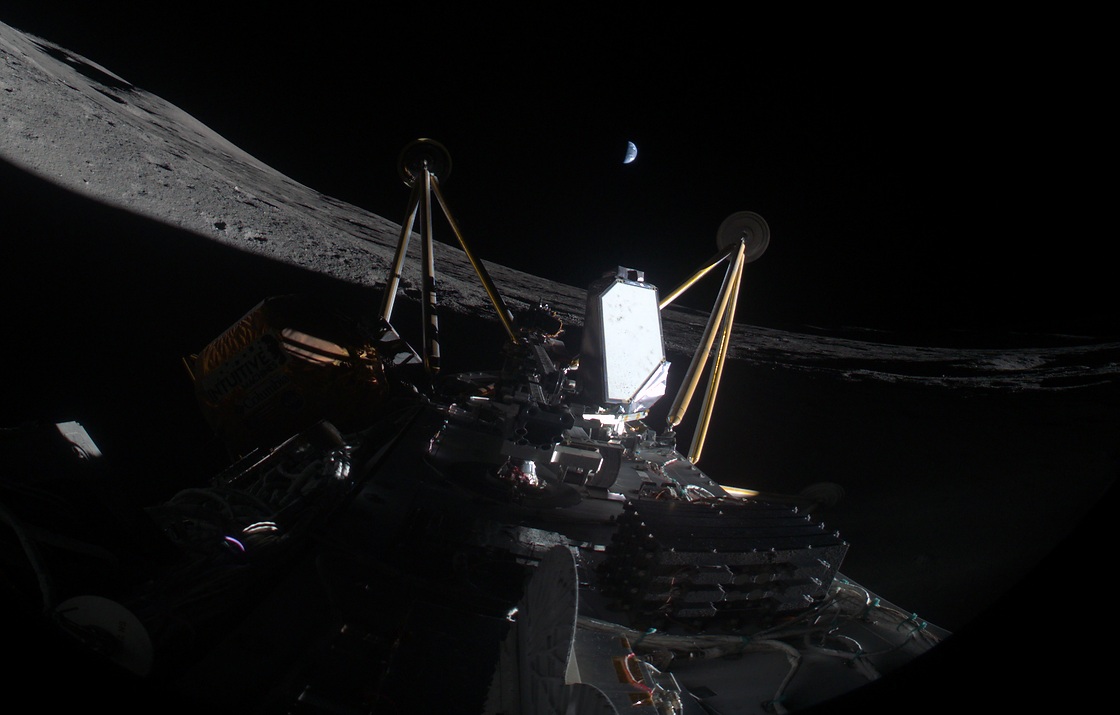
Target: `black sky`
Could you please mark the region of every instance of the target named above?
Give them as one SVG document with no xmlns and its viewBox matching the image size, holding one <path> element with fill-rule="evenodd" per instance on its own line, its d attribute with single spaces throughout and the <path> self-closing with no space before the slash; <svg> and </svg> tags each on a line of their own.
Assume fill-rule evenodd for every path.
<svg viewBox="0 0 1120 715">
<path fill-rule="evenodd" d="M 400 222 L 408 195 L 396 172 L 397 153 L 418 136 L 445 144 L 455 162 L 443 190 L 473 249 L 487 259 L 580 286 L 617 264 L 641 269 L 664 290 L 674 286 L 714 253 L 717 227 L 730 214 L 747 209 L 765 216 L 773 235 L 767 254 L 748 269 L 740 320 L 774 327 L 857 326 L 922 332 L 966 330 L 988 335 L 1014 331 L 1093 333 L 1120 331 L 1110 298 L 1111 268 L 1091 217 L 1104 192 L 1083 168 L 1093 158 L 1101 98 L 1082 89 L 1088 67 L 1042 54 L 1025 42 L 1007 45 L 906 41 L 858 49 L 841 43 L 775 52 L 755 48 L 742 31 L 718 21 L 690 32 L 668 19 L 632 33 L 613 31 L 609 18 L 574 22 L 460 13 L 451 18 L 425 3 L 353 13 L 246 6 L 170 14 L 164 9 L 118 12 L 80 3 L 13 3 L 0 19 L 68 47 L 193 114 L 238 145 L 302 183 Z M 640 147 L 636 163 L 621 163 L 628 139 Z M 707 305 L 708 295 L 697 290 L 695 305 Z"/>
</svg>

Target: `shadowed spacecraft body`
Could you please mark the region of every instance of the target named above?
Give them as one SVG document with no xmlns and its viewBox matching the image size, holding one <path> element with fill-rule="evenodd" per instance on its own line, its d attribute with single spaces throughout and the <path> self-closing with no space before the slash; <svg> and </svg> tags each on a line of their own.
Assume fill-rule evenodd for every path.
<svg viewBox="0 0 1120 715">
<path fill-rule="evenodd" d="M 848 543 L 819 519 L 820 496 L 767 494 L 724 486 L 698 467 L 715 400 L 743 272 L 769 245 L 769 228 L 753 211 L 733 214 L 719 227 L 715 257 L 664 297 L 638 270 L 620 266 L 590 285 L 578 354 L 561 340 L 565 328 L 545 303 L 514 315 L 463 237 L 441 192 L 452 162 L 442 145 L 422 138 L 404 149 L 398 169 L 412 196 L 379 311 L 372 317 L 314 296 L 269 296 L 185 362 L 202 414 L 233 459 L 227 469 L 125 520 L 104 520 L 145 534 L 143 541 L 106 537 L 76 549 L 80 537 L 35 495 L 61 501 L 74 497 L 65 478 L 23 477 L 34 489 L 4 489 L 6 521 L 20 538 L 3 552 L 24 564 L 27 600 L 40 603 L 45 624 L 120 670 L 215 712 L 312 714 L 401 712 L 637 714 L 782 713 L 806 708 L 858 687 L 915 659 L 947 635 L 842 576 Z M 493 305 L 503 332 L 502 360 L 493 371 L 447 374 L 441 369 L 436 270 L 432 251 L 433 205 L 439 205 Z M 651 410 L 669 391 L 659 311 L 721 264 L 726 273 L 710 319 L 661 430 L 651 424 Z M 403 266 L 416 221 L 422 246 L 421 340 L 418 350 L 402 338 L 392 323 Z M 76 478 L 98 461 L 99 449 L 79 423 L 68 422 L 37 433 Z M 676 429 L 698 392 L 704 393 L 690 446 L 678 452 Z M 85 564 L 120 551 L 111 579 Z"/>
</svg>

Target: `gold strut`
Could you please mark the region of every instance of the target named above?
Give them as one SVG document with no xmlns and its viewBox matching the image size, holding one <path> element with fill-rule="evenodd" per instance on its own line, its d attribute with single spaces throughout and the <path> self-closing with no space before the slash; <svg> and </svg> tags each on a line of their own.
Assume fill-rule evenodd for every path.
<svg viewBox="0 0 1120 715">
<path fill-rule="evenodd" d="M 513 324 L 512 314 L 506 306 L 500 294 L 493 283 L 484 265 L 475 255 L 465 240 L 457 222 L 453 217 L 446 203 L 439 186 L 438 180 L 433 180 L 433 187 L 435 195 L 459 243 L 479 278 L 511 341 L 516 343 L 517 339 Z"/>
<path fill-rule="evenodd" d="M 714 405 L 715 397 L 725 361 L 745 259 L 746 243 L 741 240 L 719 255 L 706 267 L 697 273 L 663 301 L 662 308 L 733 252 L 734 258 L 727 270 L 713 311 L 708 320 L 701 342 L 693 356 L 691 363 L 667 417 L 668 426 L 673 429 L 681 422 L 698 385 L 701 373 L 706 365 L 718 332 L 721 338 L 719 353 L 714 364 L 702 410 L 703 414 L 698 421 L 689 457 L 694 462 L 699 459 Z"/>
<path fill-rule="evenodd" d="M 422 321 L 425 365 L 429 372 L 436 373 L 440 368 L 440 355 L 437 298 L 434 262 L 431 197 L 434 193 L 441 209 L 488 296 L 511 342 L 517 342 L 512 315 L 490 277 L 484 265 L 476 256 L 467 243 L 440 190 L 438 177 L 432 174 L 425 162 L 421 175 L 412 185 L 405 221 L 400 234 L 392 268 L 382 297 L 381 318 L 390 323 L 413 228 L 419 213 L 421 226 L 423 275 Z"/>
<path fill-rule="evenodd" d="M 699 460 L 714 409 L 715 400 L 727 355 L 729 350 L 731 333 L 733 328 L 739 289 L 745 262 L 740 259 L 736 272 L 732 280 L 731 294 L 726 312 L 721 323 L 720 332 L 721 339 L 704 399 L 701 408 L 701 414 L 693 438 L 689 453 L 689 460 L 694 464 Z"/>
<path fill-rule="evenodd" d="M 400 281 L 410 239 L 420 200 L 420 187 L 418 182 L 414 182 L 411 191 L 406 216 L 399 238 L 393 266 L 391 270 L 389 279 L 383 293 L 381 311 L 381 316 L 386 322 L 390 322 Z"/>
<path fill-rule="evenodd" d="M 727 259 L 735 249 L 735 244 L 732 244 L 717 254 L 702 268 L 697 271 L 689 278 L 659 301 L 659 308 L 664 309 L 699 280 L 705 276 L 721 262 Z"/>
<path fill-rule="evenodd" d="M 428 372 L 432 374 L 438 373 L 440 369 L 440 359 L 437 296 L 436 291 L 432 234 L 432 220 L 430 195 L 433 177 L 425 165 L 422 178 L 424 182 L 423 199 L 421 208 L 422 250 L 422 260 L 424 271 L 422 278 L 423 286 L 422 318 L 423 340 L 425 348 L 424 361 Z"/>
</svg>

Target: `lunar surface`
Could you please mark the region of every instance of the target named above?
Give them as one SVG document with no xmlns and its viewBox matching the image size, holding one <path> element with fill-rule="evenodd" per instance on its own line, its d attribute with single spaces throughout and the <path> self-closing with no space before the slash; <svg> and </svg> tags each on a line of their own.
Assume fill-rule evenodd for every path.
<svg viewBox="0 0 1120 715">
<path fill-rule="evenodd" d="M 179 108 L 113 74 L 110 70 L 50 42 L 3 26 L 3 127 L 0 155 L 9 162 L 72 191 L 189 231 L 212 241 L 369 288 L 381 285 L 399 239 L 401 217 L 381 217 L 326 196 L 285 176 L 236 147 Z M 728 357 L 753 364 L 834 375 L 846 380 L 869 380 L 969 389 L 1057 390 L 1113 381 L 1120 372 L 1116 359 L 1117 343 L 1067 336 L 1043 336 L 1010 352 L 1000 347 L 945 347 L 900 343 L 897 335 L 858 328 L 800 333 L 737 324 Z M 483 258 L 492 277 L 513 310 L 545 301 L 572 326 L 581 325 L 585 290 L 509 269 Z M 493 310 L 450 229 L 436 227 L 440 303 L 448 312 L 468 314 Z M 706 312 L 670 307 L 663 315 L 667 351 L 679 356 L 693 353 L 707 319 Z M 412 240 L 403 285 L 407 295 L 419 287 L 419 239 Z M 454 184 L 444 190 L 454 212 Z M 408 190 L 402 185 L 402 215 Z"/>
<path fill-rule="evenodd" d="M 7 314 L 2 372 L 11 384 L 2 415 L 9 424 L 29 416 L 82 420 L 109 453 L 131 464 L 157 459 L 164 479 L 183 478 L 207 460 L 189 446 L 200 428 L 179 406 L 191 407 L 178 360 L 200 348 L 268 294 L 318 289 L 376 305 L 399 238 L 403 216 L 377 216 L 295 181 L 229 142 L 190 114 L 89 59 L 0 22 L 0 168 L 4 184 L 6 258 L 0 271 Z M 1084 539 L 1116 477 L 1120 442 L 1120 341 L 1115 336 L 1005 335 L 980 343 L 971 336 L 900 334 L 854 327 L 808 326 L 798 331 L 736 323 L 713 427 L 700 466 L 725 484 L 791 494 L 822 483 L 839 485 L 844 495 L 824 517 L 853 545 L 842 570 L 931 622 L 1006 645 L 1006 655 L 1031 638 L 1023 629 L 1081 627 L 1048 619 L 1069 616 L 1073 598 L 1100 590 L 1106 556 L 1088 573 L 1066 559 L 1070 543 L 1079 556 L 1112 549 Z M 482 338 L 500 339 L 500 324 L 469 262 L 446 226 L 437 224 L 435 249 L 445 364 L 474 370 L 491 367 L 499 351 L 480 348 Z M 582 324 L 585 290 L 511 269 L 482 257 L 490 275 L 512 310 L 548 303 L 576 339 Z M 671 305 L 661 315 L 674 390 L 706 327 L 705 311 Z M 402 283 L 399 330 L 412 338 L 418 313 L 420 242 L 414 235 Z M 1035 605 L 1030 625 L 977 620 L 1025 600 Z M 133 479 L 140 499 L 157 499 L 165 485 L 151 474 Z M 454 179 L 442 190 L 455 211 Z M 765 263 L 764 257 L 747 268 L 744 282 Z M 679 437 L 687 445 L 691 422 L 684 422 Z M 380 170 L 397 172 L 391 158 Z M 179 442 L 178 451 L 155 445 Z"/>
</svg>

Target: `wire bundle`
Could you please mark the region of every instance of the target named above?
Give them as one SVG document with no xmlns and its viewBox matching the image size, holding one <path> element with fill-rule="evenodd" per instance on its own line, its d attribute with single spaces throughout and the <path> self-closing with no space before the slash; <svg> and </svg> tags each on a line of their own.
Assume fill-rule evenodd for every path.
<svg viewBox="0 0 1120 715">
<path fill-rule="evenodd" d="M 784 655 L 789 663 L 789 669 L 768 704 L 777 714 L 786 712 L 781 703 L 788 687 L 801 666 L 804 654 L 809 652 L 847 660 L 870 681 L 880 677 L 875 660 L 916 642 L 926 649 L 940 642 L 940 638 L 927 628 L 928 624 L 916 616 L 883 604 L 865 589 L 844 579 L 836 578 L 826 598 L 813 608 L 779 625 L 747 634 L 681 634 L 660 632 L 653 628 L 643 632 L 619 624 L 584 616 L 578 618 L 578 628 L 623 636 L 634 652 L 664 671 L 675 661 L 707 660 L 751 652 L 774 652 Z M 887 627 L 904 634 L 898 642 L 886 648 L 872 652 L 865 651 L 856 638 L 838 632 L 845 625 L 854 622 Z"/>
</svg>

